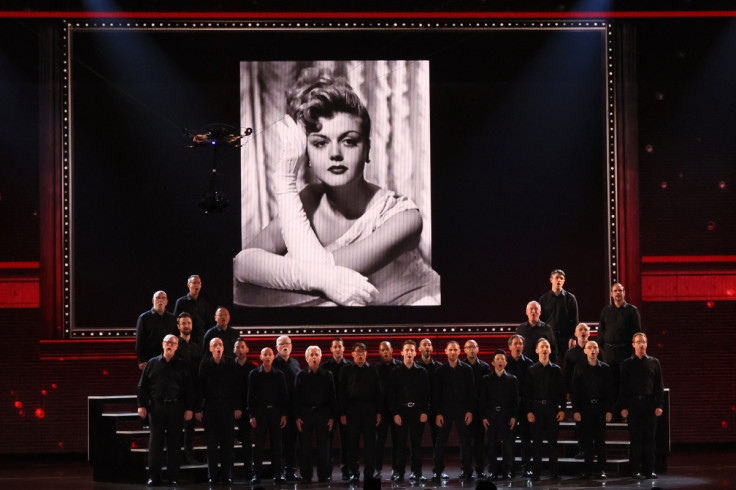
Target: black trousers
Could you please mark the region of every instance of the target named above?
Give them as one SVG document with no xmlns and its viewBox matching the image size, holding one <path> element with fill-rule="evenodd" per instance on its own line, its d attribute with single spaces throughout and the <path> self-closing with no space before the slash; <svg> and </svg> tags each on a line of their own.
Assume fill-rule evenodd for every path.
<svg viewBox="0 0 736 490">
<path fill-rule="evenodd" d="M 443 472 L 445 467 L 444 456 L 451 427 L 453 424 L 456 426 L 460 442 L 461 471 L 467 473 L 472 473 L 472 455 L 471 451 L 469 427 L 464 423 L 465 413 L 450 415 L 444 415 L 444 425 L 438 428 L 438 436 L 434 451 L 434 472 L 439 473 Z"/>
<path fill-rule="evenodd" d="M 522 410 L 516 415 L 517 422 L 512 432 L 514 438 L 519 438 L 521 442 L 520 455 L 521 463 L 522 467 L 528 467 L 531 457 L 531 431 L 530 429 L 531 425 L 528 421 L 526 415 Z"/>
<path fill-rule="evenodd" d="M 338 434 L 340 447 L 339 451 L 340 455 L 340 463 L 341 471 L 343 476 L 348 476 L 350 471 L 350 466 L 348 459 L 349 436 L 347 426 L 340 423 L 339 420 L 336 420 L 330 433 L 329 441 L 330 449 L 329 453 L 331 459 L 334 445 L 334 434 L 337 430 Z"/>
<path fill-rule="evenodd" d="M 169 479 L 177 479 L 179 473 L 181 456 L 182 432 L 184 421 L 184 406 L 182 402 L 158 402 L 154 401 L 148 409 L 150 430 L 148 461 L 149 465 L 149 477 L 155 480 L 160 480 L 160 474 L 162 465 L 164 441 L 167 447 L 167 466 Z"/>
<path fill-rule="evenodd" d="M 508 412 L 500 411 L 494 411 L 486 414 L 486 417 L 489 421 L 490 425 L 487 431 L 488 452 L 489 466 L 489 473 L 498 474 L 497 447 L 497 441 L 501 440 L 502 467 L 504 473 L 511 473 L 513 468 L 513 449 L 514 437 L 510 425 L 511 416 Z"/>
<path fill-rule="evenodd" d="M 482 473 L 485 467 L 485 429 L 482 422 L 482 418 L 480 414 L 474 411 L 473 416 L 473 420 L 469 428 L 470 432 L 470 439 L 475 469 L 477 473 Z"/>
<path fill-rule="evenodd" d="M 536 421 L 530 425 L 532 441 L 533 472 L 538 475 L 542 472 L 542 456 L 544 444 L 542 440 L 547 439 L 549 463 L 549 469 L 551 473 L 558 473 L 558 446 L 557 442 L 559 427 L 559 422 L 555 419 L 559 409 L 556 404 L 552 403 L 544 405 L 537 402 L 533 402 L 533 413 Z"/>
<path fill-rule="evenodd" d="M 605 422 L 605 410 L 603 406 L 599 404 L 593 404 L 585 402 L 581 409 L 581 422 L 578 423 L 580 436 L 580 443 L 584 452 L 584 459 L 586 470 L 592 469 L 597 472 L 604 471 L 606 462 L 605 441 L 606 420 Z M 598 462 L 594 465 L 594 456 L 597 456 Z"/>
<path fill-rule="evenodd" d="M 420 421 L 421 411 L 415 407 L 400 406 L 398 410 L 398 414 L 401 418 L 402 424 L 399 426 L 395 424 L 396 438 L 393 445 L 396 456 L 393 468 L 395 473 L 403 475 L 405 471 L 407 456 L 407 438 L 410 442 L 410 464 L 411 472 L 418 476 L 422 475 L 421 443 L 424 431 L 425 423 Z"/>
<path fill-rule="evenodd" d="M 261 477 L 265 450 L 266 435 L 268 435 L 270 442 L 272 466 L 274 477 L 282 475 L 282 430 L 280 426 L 281 416 L 279 409 L 275 408 L 257 408 L 252 415 L 256 420 L 256 426 L 254 430 L 255 447 L 254 452 L 254 472 L 256 476 Z"/>
<path fill-rule="evenodd" d="M 244 477 L 249 480 L 253 475 L 253 450 L 251 432 L 252 427 L 250 426 L 248 414 L 243 410 L 243 416 L 238 422 L 238 432 L 237 430 L 238 437 L 242 444 L 242 451 L 244 467 Z"/>
<path fill-rule="evenodd" d="M 348 459 L 350 466 L 350 472 L 355 475 L 359 475 L 359 460 L 360 438 L 363 437 L 365 463 L 364 464 L 364 478 L 371 478 L 375 472 L 376 417 L 377 412 L 375 405 L 364 402 L 350 404 L 346 409 L 347 424 L 349 435 L 349 442 Z"/>
<path fill-rule="evenodd" d="M 299 434 L 299 444 L 301 449 L 301 453 L 299 462 L 301 477 L 307 481 L 311 479 L 313 475 L 312 464 L 314 455 L 316 455 L 317 461 L 317 475 L 319 479 L 323 479 L 331 475 L 332 471 L 332 466 L 329 455 L 329 446 L 328 442 L 329 434 L 328 422 L 330 417 L 329 407 L 322 407 L 313 410 L 303 416 L 302 430 Z M 316 441 L 316 447 L 314 450 L 312 446 L 313 436 Z"/>
<path fill-rule="evenodd" d="M 628 402 L 628 425 L 630 440 L 630 467 L 633 472 L 639 472 L 646 474 L 654 472 L 656 445 L 655 441 L 657 418 L 654 411 L 657 407 L 656 400 L 652 397 L 631 397 Z"/>
<path fill-rule="evenodd" d="M 388 411 L 383 411 L 381 422 L 376 429 L 376 455 L 375 459 L 376 463 L 376 470 L 380 472 L 383 466 L 386 442 L 390 430 L 392 446 L 395 446 L 396 440 L 396 427 L 392 421 L 392 417 Z M 392 449 L 391 462 L 391 467 L 394 468 L 396 461 L 396 453 Z"/>
<path fill-rule="evenodd" d="M 294 473 L 297 467 L 296 454 L 296 443 L 298 436 L 298 431 L 296 427 L 294 418 L 290 416 L 287 419 L 287 424 L 282 430 L 283 463 L 283 467 L 286 473 Z"/>
<path fill-rule="evenodd" d="M 232 473 L 234 454 L 234 407 L 231 402 L 222 400 L 208 400 L 205 404 L 203 411 L 204 435 L 207 451 L 208 477 L 212 479 L 223 478 L 232 478 Z"/>
</svg>

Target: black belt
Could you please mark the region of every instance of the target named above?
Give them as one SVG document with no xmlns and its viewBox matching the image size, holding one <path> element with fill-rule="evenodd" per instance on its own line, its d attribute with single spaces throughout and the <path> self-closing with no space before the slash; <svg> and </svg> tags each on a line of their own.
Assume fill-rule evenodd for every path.
<svg viewBox="0 0 736 490">
<path fill-rule="evenodd" d="M 551 400 L 534 400 L 534 404 L 535 403 L 542 405 L 550 405 L 555 404 L 553 405 L 557 405 L 559 404 L 555 401 Z"/>
<path fill-rule="evenodd" d="M 605 343 L 604 345 L 611 347 L 618 347 L 623 346 L 627 346 L 630 344 L 624 343 Z"/>
<path fill-rule="evenodd" d="M 407 402 L 405 403 L 400 403 L 400 405 L 405 406 L 409 408 L 411 408 L 418 404 L 414 402 Z"/>
<path fill-rule="evenodd" d="M 592 405 L 599 403 L 599 400 L 597 399 L 589 399 L 591 400 L 587 400 L 589 404 L 594 404 Z"/>
<path fill-rule="evenodd" d="M 648 399 L 653 397 L 653 395 L 634 395 L 630 397 L 639 400 L 643 400 Z"/>
<path fill-rule="evenodd" d="M 154 401 L 158 403 L 177 403 L 181 400 L 177 399 L 158 399 Z"/>
</svg>

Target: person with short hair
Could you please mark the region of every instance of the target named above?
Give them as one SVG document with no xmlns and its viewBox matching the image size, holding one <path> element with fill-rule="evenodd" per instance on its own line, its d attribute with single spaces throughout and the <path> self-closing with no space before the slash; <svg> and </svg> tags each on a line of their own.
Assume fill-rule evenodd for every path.
<svg viewBox="0 0 736 490">
<path fill-rule="evenodd" d="M 196 394 L 190 370 L 186 364 L 174 356 L 178 346 L 178 338 L 171 333 L 163 337 L 161 354 L 148 360 L 144 367 L 138 385 L 138 415 L 142 418 L 150 417 L 150 437 L 148 451 L 149 478 L 146 485 L 160 485 L 164 440 L 167 446 L 167 469 L 170 483 L 176 486 L 180 467 L 181 449 L 183 422 L 192 418 Z"/>
<path fill-rule="evenodd" d="M 540 320 L 541 311 L 541 307 L 539 303 L 535 301 L 530 301 L 526 307 L 526 311 L 527 321 L 517 327 L 516 333 L 524 337 L 525 341 L 523 354 L 537 363 L 539 355 L 535 352 L 537 343 L 540 338 L 546 338 L 550 344 L 550 360 L 555 364 L 557 360 L 557 346 L 554 332 L 551 327 L 544 322 Z"/>
<path fill-rule="evenodd" d="M 586 477 L 594 476 L 599 479 L 606 479 L 605 467 L 606 463 L 605 436 L 606 422 L 612 421 L 613 403 L 611 396 L 611 386 L 612 380 L 610 367 L 598 359 L 599 348 L 597 342 L 590 340 L 585 343 L 586 362 L 576 364 L 571 382 L 571 398 L 573 409 L 573 417 L 579 425 L 579 439 L 583 449 Z"/>
<path fill-rule="evenodd" d="M 539 302 L 541 306 L 541 315 L 540 319 L 552 328 L 554 332 L 559 358 L 563 360 L 566 352 L 575 343 L 574 330 L 579 323 L 577 299 L 572 293 L 562 288 L 566 281 L 566 273 L 561 269 L 555 269 L 550 274 L 549 278 L 552 288 L 539 298 Z"/>
<path fill-rule="evenodd" d="M 537 341 L 536 352 L 540 359 L 528 369 L 527 376 L 525 401 L 527 405 L 527 419 L 530 424 L 532 439 L 533 472 L 532 479 L 537 480 L 541 477 L 542 467 L 542 454 L 546 439 L 546 445 L 549 455 L 549 469 L 553 479 L 559 478 L 558 467 L 558 451 L 557 442 L 559 423 L 564 420 L 566 402 L 564 380 L 560 367 L 550 361 L 551 348 L 549 339 L 541 338 Z"/>
<path fill-rule="evenodd" d="M 516 418 L 519 408 L 519 384 L 516 377 L 506 372 L 505 368 L 507 364 L 505 350 L 496 350 L 493 357 L 493 372 L 482 377 L 479 404 L 479 411 L 484 429 L 487 431 L 488 444 L 489 478 L 503 480 L 511 479 L 513 466 L 513 439 L 512 431 L 516 424 Z M 502 446 L 502 473 L 498 469 L 496 446 L 499 438 Z"/>
<path fill-rule="evenodd" d="M 197 343 L 201 342 L 205 332 L 208 327 L 208 323 L 214 315 L 211 307 L 207 300 L 201 295 L 202 285 L 202 280 L 199 275 L 193 274 L 188 277 L 187 282 L 188 293 L 176 300 L 174 311 L 174 315 L 178 317 L 180 313 L 185 312 L 191 315 L 193 324 L 192 331 L 192 339 Z M 229 345 L 225 344 L 226 348 Z M 207 348 L 209 346 L 202 346 Z"/>
<path fill-rule="evenodd" d="M 238 374 L 235 362 L 231 357 L 224 356 L 225 347 L 220 337 L 213 337 L 209 344 L 210 357 L 205 358 L 200 364 L 199 373 L 200 401 L 196 416 L 198 421 L 203 421 L 205 438 L 207 449 L 208 483 L 213 484 L 220 482 L 227 485 L 233 484 L 232 471 L 234 459 L 234 424 L 243 416 L 240 407 L 241 387 L 238 381 Z"/>
<path fill-rule="evenodd" d="M 578 364 L 588 364 L 588 358 L 584 348 L 590 336 L 590 330 L 586 323 L 581 323 L 576 326 L 575 331 L 576 343 L 567 350 L 562 368 L 565 381 L 568 402 L 571 398 L 573 373 L 575 368 Z M 581 424 L 576 422 L 575 429 L 575 435 L 578 442 L 578 450 L 575 459 L 584 459 L 584 449 L 582 443 Z"/>
<path fill-rule="evenodd" d="M 381 405 L 381 421 L 376 430 L 376 476 L 380 478 L 383 465 L 386 441 L 390 430 L 393 448 L 391 452 L 391 467 L 393 468 L 396 464 L 396 440 L 397 436 L 396 427 L 392 421 L 392 416 L 388 402 L 388 389 L 392 373 L 397 367 L 401 365 L 401 362 L 393 357 L 393 347 L 389 341 L 382 341 L 379 345 L 379 360 L 373 366 L 377 371 L 380 378 L 383 391 L 380 403 Z"/>
<path fill-rule="evenodd" d="M 507 364 L 505 370 L 517 378 L 519 385 L 519 392 L 520 398 L 519 409 L 516 415 L 516 423 L 513 429 L 514 436 L 520 438 L 520 463 L 523 476 L 531 476 L 532 471 L 530 466 L 531 450 L 531 439 L 530 426 L 526 417 L 524 393 L 525 395 L 525 386 L 528 369 L 534 362 L 523 354 L 525 342 L 524 337 L 518 334 L 514 334 L 508 338 L 509 352 L 507 355 Z"/>
<path fill-rule="evenodd" d="M 431 341 L 429 338 L 425 338 L 420 341 L 418 348 L 420 355 L 419 359 L 415 361 L 418 365 L 426 370 L 429 376 L 430 382 L 430 394 L 432 389 L 434 373 L 441 363 L 432 358 L 433 350 L 433 346 Z M 439 429 L 435 423 L 436 415 L 433 405 L 430 400 L 430 404 L 428 416 L 432 448 L 436 443 L 437 435 Z"/>
<path fill-rule="evenodd" d="M 139 316 L 136 325 L 136 334 L 135 351 L 139 369 L 143 371 L 148 360 L 162 353 L 161 346 L 161 342 L 164 336 L 171 334 L 178 335 L 176 317 L 171 313 L 166 310 L 168 299 L 165 291 L 159 290 L 154 293 L 152 300 L 153 307 Z"/>
<path fill-rule="evenodd" d="M 193 380 L 198 378 L 199 365 L 202 357 L 202 349 L 200 345 L 195 342 L 192 334 L 193 324 L 191 315 L 186 312 L 181 312 L 177 318 L 177 327 L 179 331 L 179 343 L 175 355 L 177 357 L 186 363 L 190 371 Z M 186 462 L 192 464 L 201 464 L 194 452 L 195 420 L 194 418 L 184 423 L 184 457 Z"/>
<path fill-rule="evenodd" d="M 601 360 L 611 366 L 613 381 L 613 399 L 618 399 L 618 390 L 620 386 L 620 375 L 623 362 L 635 353 L 631 346 L 631 340 L 634 334 L 642 331 L 640 315 L 637 307 L 625 301 L 626 291 L 622 283 L 613 283 L 611 290 L 612 303 L 604 306 L 601 312 L 597 337 L 599 345 Z M 613 419 L 617 420 L 616 413 Z"/>
<path fill-rule="evenodd" d="M 459 476 L 461 480 L 472 480 L 472 456 L 469 431 L 477 401 L 477 393 L 472 368 L 459 360 L 460 344 L 456 341 L 448 341 L 445 351 L 448 361 L 436 370 L 433 387 L 432 402 L 437 412 L 435 422 L 439 429 L 437 441 L 434 450 L 434 469 L 433 480 L 436 482 L 449 480 L 449 476 L 444 473 L 445 463 L 445 451 L 451 427 L 454 423 L 457 430 L 460 441 L 461 472 Z"/>
<path fill-rule="evenodd" d="M 284 373 L 287 389 L 288 399 L 292 401 L 295 382 L 297 375 L 301 371 L 301 367 L 297 359 L 291 356 L 292 348 L 292 341 L 288 335 L 281 335 L 276 340 L 276 348 L 277 352 L 273 363 L 274 367 Z M 282 429 L 282 440 L 284 476 L 287 481 L 298 481 L 299 479 L 296 474 L 297 467 L 296 448 L 298 433 L 295 422 L 295 416 L 290 405 L 290 412 L 288 417 L 286 426 Z"/>
<path fill-rule="evenodd" d="M 647 337 L 643 332 L 635 333 L 632 339 L 634 354 L 623 362 L 621 370 L 619 398 L 619 406 L 621 410 L 621 417 L 627 420 L 630 438 L 630 468 L 635 471 L 634 478 L 643 480 L 658 478 L 655 472 L 656 436 L 657 419 L 663 414 L 664 392 L 661 367 L 658 359 L 647 355 Z"/>
<path fill-rule="evenodd" d="M 364 480 L 369 482 L 375 479 L 375 459 L 376 427 L 381 421 L 381 409 L 380 402 L 382 394 L 380 379 L 377 371 L 366 361 L 367 349 L 364 343 L 358 342 L 353 345 L 352 354 L 353 362 L 345 366 L 340 373 L 339 403 L 341 423 L 347 426 L 349 435 L 348 461 L 350 465 L 350 483 L 356 483 L 359 479 L 359 462 L 360 440 L 362 435 L 364 451 Z"/>
<path fill-rule="evenodd" d="M 402 346 L 402 351 L 403 362 L 396 367 L 391 373 L 388 390 L 388 400 L 390 412 L 393 416 L 397 437 L 393 444 L 396 455 L 392 478 L 396 482 L 403 482 L 407 456 L 406 445 L 409 438 L 411 446 L 410 474 L 409 480 L 415 484 L 427 480 L 422 474 L 421 442 L 427 420 L 431 395 L 429 377 L 428 373 L 414 361 L 416 354 L 416 343 L 412 340 L 405 340 Z"/>
<path fill-rule="evenodd" d="M 248 412 L 248 382 L 250 373 L 259 367 L 253 362 L 248 360 L 249 349 L 245 338 L 239 338 L 235 343 L 233 349 L 235 356 L 235 362 L 238 379 L 237 383 L 240 387 L 241 395 L 238 406 L 243 413 L 238 425 L 237 437 L 242 446 L 243 472 L 247 482 L 253 478 L 253 452 L 250 419 L 250 415 Z"/>
<path fill-rule="evenodd" d="M 216 309 L 214 318 L 216 325 L 208 330 L 203 337 L 202 345 L 208 347 L 212 339 L 216 337 L 223 341 L 223 345 L 230 346 L 234 345 L 240 334 L 229 325 L 231 318 L 229 310 L 225 306 L 220 306 Z M 227 357 L 234 358 L 234 354 L 228 347 L 223 354 Z M 211 354 L 209 350 L 204 353 L 204 357 L 209 357 Z"/>
<path fill-rule="evenodd" d="M 312 456 L 316 451 L 317 461 L 317 475 L 319 483 L 329 483 L 331 479 L 332 467 L 330 463 L 328 437 L 333 427 L 337 412 L 337 401 L 334 380 L 331 372 L 319 366 L 322 356 L 321 349 L 317 346 L 313 345 L 306 348 L 305 355 L 308 367 L 297 374 L 295 382 L 293 401 L 293 410 L 301 448 L 300 463 L 301 482 L 309 484 L 312 480 Z M 313 435 L 316 442 L 316 449 L 312 450 L 312 443 Z"/>
<path fill-rule="evenodd" d="M 337 397 L 340 397 L 339 391 L 340 387 L 339 381 L 341 369 L 350 362 L 344 356 L 344 341 L 341 337 L 336 337 L 331 340 L 330 350 L 332 357 L 322 363 L 322 367 L 328 370 L 332 373 L 336 388 Z M 336 422 L 330 432 L 329 442 L 330 448 L 330 457 L 332 457 L 332 449 L 335 429 L 339 431 L 340 447 L 340 465 L 343 480 L 346 481 L 350 478 L 350 466 L 347 461 L 348 449 L 348 432 L 347 427 L 340 422 L 338 416 Z"/>
<path fill-rule="evenodd" d="M 266 439 L 268 433 L 271 451 L 271 465 L 274 483 L 279 484 L 287 483 L 282 473 L 282 458 L 281 431 L 286 425 L 289 401 L 286 389 L 285 375 L 281 371 L 273 367 L 274 354 L 272 348 L 266 347 L 261 350 L 261 366 L 251 371 L 248 382 L 248 412 L 250 416 L 250 424 L 254 430 L 255 449 L 254 454 L 254 475 L 250 482 L 256 484 L 260 483 L 263 472 L 263 464 Z"/>
<path fill-rule="evenodd" d="M 476 474 L 479 479 L 484 479 L 486 476 L 484 472 L 485 464 L 485 432 L 483 422 L 477 407 L 473 411 L 473 421 L 469 429 L 470 433 L 471 446 L 475 463 Z M 465 342 L 463 350 L 466 356 L 465 363 L 472 367 L 478 396 L 479 396 L 483 377 L 487 374 L 491 374 L 491 368 L 488 363 L 478 358 L 479 348 L 478 344 L 474 339 L 470 339 Z"/>
</svg>

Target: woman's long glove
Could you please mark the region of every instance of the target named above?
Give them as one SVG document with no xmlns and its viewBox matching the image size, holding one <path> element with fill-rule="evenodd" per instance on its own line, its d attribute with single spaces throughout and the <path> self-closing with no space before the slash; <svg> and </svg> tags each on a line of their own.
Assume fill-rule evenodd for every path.
<svg viewBox="0 0 736 490">
<path fill-rule="evenodd" d="M 363 306 L 373 301 L 378 292 L 365 276 L 346 267 L 302 261 L 270 253 L 256 248 L 241 251 L 234 259 L 234 268 L 235 278 L 239 281 L 279 290 L 320 291 L 329 299 L 340 305 L 349 306 Z"/>
<path fill-rule="evenodd" d="M 307 217 L 300 199 L 297 184 L 298 169 L 306 159 L 306 150 L 307 138 L 304 129 L 287 114 L 283 120 L 276 123 L 275 127 L 279 137 L 280 145 L 279 159 L 274 176 L 274 186 L 279 214 L 282 235 L 290 256 L 296 259 L 323 264 L 335 265 L 334 256 L 324 248 L 317 237 Z"/>
</svg>

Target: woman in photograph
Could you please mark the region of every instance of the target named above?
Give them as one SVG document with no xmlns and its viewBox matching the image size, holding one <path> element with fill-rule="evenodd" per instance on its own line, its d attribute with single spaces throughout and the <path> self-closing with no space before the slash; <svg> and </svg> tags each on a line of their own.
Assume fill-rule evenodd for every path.
<svg viewBox="0 0 736 490">
<path fill-rule="evenodd" d="M 368 305 L 437 305 L 440 299 L 439 276 L 421 257 L 418 246 L 423 225 L 419 209 L 411 200 L 367 181 L 364 175 L 365 165 L 369 164 L 371 120 L 365 106 L 345 79 L 333 76 L 328 69 L 307 68 L 303 70 L 295 84 L 287 93 L 287 115 L 276 126 L 280 142 L 279 160 L 274 175 L 274 187 L 279 215 L 248 242 L 234 260 L 234 276 L 239 282 L 271 289 L 307 293 L 322 298 L 309 304 Z M 318 182 L 297 190 L 297 176 L 301 165 L 306 165 Z"/>
</svg>

